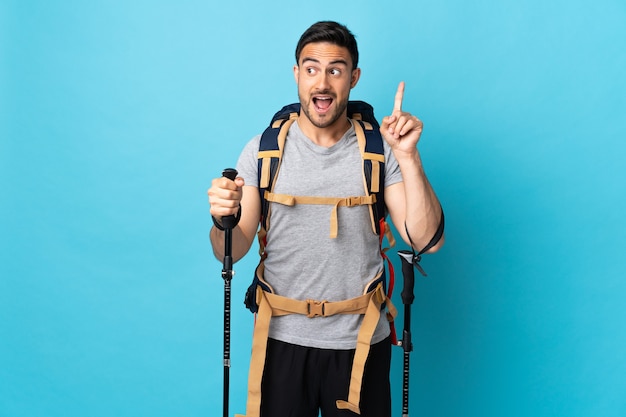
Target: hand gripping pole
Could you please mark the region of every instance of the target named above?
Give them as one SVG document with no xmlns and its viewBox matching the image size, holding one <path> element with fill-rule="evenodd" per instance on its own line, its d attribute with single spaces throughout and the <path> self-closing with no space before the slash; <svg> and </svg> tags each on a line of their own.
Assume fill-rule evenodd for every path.
<svg viewBox="0 0 626 417">
<path fill-rule="evenodd" d="M 223 409 L 223 417 L 228 417 L 229 413 L 229 392 L 230 358 L 230 333 L 231 299 L 231 281 L 234 274 L 233 270 L 232 247 L 232 230 L 236 225 L 238 219 L 234 216 L 226 216 L 222 218 L 222 224 L 225 235 L 225 243 L 222 276 L 224 280 L 224 386 Z M 222 175 L 234 181 L 238 173 L 236 169 L 228 168 L 223 171 Z"/>
</svg>

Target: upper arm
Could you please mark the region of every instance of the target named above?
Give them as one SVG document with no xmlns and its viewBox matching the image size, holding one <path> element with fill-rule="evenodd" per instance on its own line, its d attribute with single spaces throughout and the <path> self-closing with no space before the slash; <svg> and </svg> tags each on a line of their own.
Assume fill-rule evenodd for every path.
<svg viewBox="0 0 626 417">
<path fill-rule="evenodd" d="M 239 227 L 247 242 L 248 250 L 251 245 L 256 235 L 259 225 L 261 206 L 259 192 L 257 187 L 244 185 L 242 190 L 241 211 L 241 217 L 239 223 Z"/>
<path fill-rule="evenodd" d="M 385 187 L 385 203 L 391 220 L 403 240 L 410 245 L 410 243 L 407 237 L 404 225 L 406 217 L 406 197 L 403 182 L 398 182 Z"/>
</svg>

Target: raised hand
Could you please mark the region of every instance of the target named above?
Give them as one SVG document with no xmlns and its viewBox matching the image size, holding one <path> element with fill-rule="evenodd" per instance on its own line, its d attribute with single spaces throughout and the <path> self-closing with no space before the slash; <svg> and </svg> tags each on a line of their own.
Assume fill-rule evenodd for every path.
<svg viewBox="0 0 626 417">
<path fill-rule="evenodd" d="M 400 82 L 395 96 L 392 114 L 383 118 L 380 129 L 382 135 L 391 147 L 394 152 L 400 152 L 411 153 L 415 152 L 417 144 L 420 138 L 424 124 L 415 116 L 407 112 L 402 111 L 402 105 L 405 86 L 405 82 Z"/>
</svg>

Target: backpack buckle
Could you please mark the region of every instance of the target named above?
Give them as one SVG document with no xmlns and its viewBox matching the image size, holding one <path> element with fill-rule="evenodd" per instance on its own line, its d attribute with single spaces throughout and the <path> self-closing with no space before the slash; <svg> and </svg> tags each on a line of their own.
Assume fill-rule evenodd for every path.
<svg viewBox="0 0 626 417">
<path fill-rule="evenodd" d="M 312 300 L 308 299 L 310 300 L 306 300 L 307 306 L 307 317 L 311 318 L 318 317 L 323 317 L 325 314 L 325 305 L 326 301 L 322 301 Z"/>
</svg>

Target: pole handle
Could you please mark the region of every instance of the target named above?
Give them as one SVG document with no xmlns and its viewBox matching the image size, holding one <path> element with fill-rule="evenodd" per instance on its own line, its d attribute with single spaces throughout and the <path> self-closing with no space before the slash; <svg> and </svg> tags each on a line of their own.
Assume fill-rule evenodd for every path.
<svg viewBox="0 0 626 417">
<path fill-rule="evenodd" d="M 238 173 L 239 172 L 235 169 L 231 168 L 227 168 L 223 170 L 222 175 L 227 178 L 231 180 L 234 180 L 236 177 Z"/>
<path fill-rule="evenodd" d="M 404 305 L 409 305 L 413 303 L 415 297 L 414 294 L 414 272 L 413 253 L 410 251 L 402 250 L 398 252 L 402 262 L 402 271 L 404 282 L 403 291 L 402 289 L 401 296 Z"/>
<path fill-rule="evenodd" d="M 224 229 L 233 229 L 237 224 L 239 220 L 239 216 L 230 215 L 222 217 L 222 225 Z M 227 168 L 222 171 L 222 176 L 234 181 L 238 174 L 237 170 L 232 168 Z"/>
</svg>

